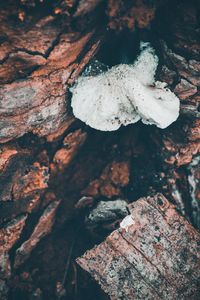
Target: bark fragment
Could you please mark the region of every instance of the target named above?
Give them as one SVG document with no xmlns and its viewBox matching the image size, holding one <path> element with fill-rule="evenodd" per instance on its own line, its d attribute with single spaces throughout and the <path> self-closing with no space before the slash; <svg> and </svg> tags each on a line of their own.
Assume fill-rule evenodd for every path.
<svg viewBox="0 0 200 300">
<path fill-rule="evenodd" d="M 141 198 L 136 202 L 129 205 L 131 216 L 131 220 L 127 222 L 126 229 L 124 227 L 114 231 L 103 243 L 88 251 L 81 257 L 77 259 L 78 264 L 84 269 L 88 271 L 100 284 L 104 291 L 108 293 L 111 299 L 185 299 L 198 297 L 199 291 L 200 276 L 198 269 L 200 264 L 199 247 L 199 243 L 200 235 L 183 217 L 178 214 L 174 206 L 160 193 L 153 197 Z"/>
<path fill-rule="evenodd" d="M 0 206 L 1 208 L 0 223 L 4 222 L 22 213 L 30 213 L 37 208 L 40 201 L 41 197 L 45 190 L 48 186 L 49 174 L 48 162 L 44 162 L 40 163 L 38 156 L 38 161 L 33 161 L 36 159 L 31 155 L 34 155 L 34 151 L 29 149 L 23 149 L 18 146 L 9 144 L 1 146 L 0 161 L 0 166 L 1 170 L 0 177 L 0 195 L 1 199 Z"/>
<path fill-rule="evenodd" d="M 197 87 L 193 85 L 186 80 L 185 79 L 181 79 L 180 83 L 177 85 L 176 86 L 174 92 L 178 95 L 179 99 L 184 100 L 188 99 L 191 96 L 197 93 Z"/>
<path fill-rule="evenodd" d="M 24 227 L 26 219 L 27 219 L 27 215 L 21 215 L 9 222 L 3 225 L 3 226 L 0 230 L 0 238 L 1 242 L 0 245 L 0 253 L 8 252 L 16 242 L 19 238 Z"/>
<path fill-rule="evenodd" d="M 69 166 L 69 165 L 80 149 L 86 140 L 87 137 L 87 133 L 82 131 L 83 130 L 79 129 L 74 132 L 67 135 L 64 140 L 63 143 L 63 147 L 56 152 L 54 156 L 54 160 L 55 164 L 54 169 L 55 167 L 60 173 L 60 171 L 63 172 L 66 167 Z M 53 170 L 55 173 L 55 169 Z"/>
<path fill-rule="evenodd" d="M 51 230 L 54 222 L 56 210 L 60 202 L 58 201 L 54 201 L 53 203 L 49 204 L 40 218 L 37 224 L 34 229 L 34 230 L 29 239 L 24 242 L 16 251 L 16 253 L 14 265 L 15 268 L 19 267 L 26 260 L 27 260 L 33 250 L 41 239 L 47 235 Z"/>
<path fill-rule="evenodd" d="M 100 195 L 103 196 L 110 198 L 121 195 L 121 187 L 125 187 L 129 182 L 130 169 L 130 165 L 128 161 L 120 161 L 122 162 L 113 161 L 112 163 L 108 164 L 108 165 L 103 171 L 99 179 L 97 179 L 91 182 L 90 183 L 82 192 L 83 195 L 91 196 L 95 196 L 96 197 Z"/>
</svg>

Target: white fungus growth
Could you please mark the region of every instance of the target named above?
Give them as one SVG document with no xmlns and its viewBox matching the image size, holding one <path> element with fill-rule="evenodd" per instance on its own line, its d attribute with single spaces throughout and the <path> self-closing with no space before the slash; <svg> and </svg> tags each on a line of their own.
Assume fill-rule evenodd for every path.
<svg viewBox="0 0 200 300">
<path fill-rule="evenodd" d="M 120 224 L 120 228 L 127 230 L 125 231 L 128 232 L 128 228 L 132 225 L 134 224 L 134 222 L 132 218 L 131 214 L 127 216 L 122 220 L 122 222 Z"/>
<path fill-rule="evenodd" d="M 158 64 L 158 58 L 150 44 L 141 42 L 141 53 L 133 65 L 121 64 L 113 67 L 107 71 L 95 76 L 80 76 L 75 85 L 71 88 L 72 94 L 72 106 L 74 115 L 81 120 L 93 128 L 104 131 L 111 131 L 116 130 L 122 125 L 127 125 L 141 120 L 144 124 L 153 124 L 160 128 L 166 128 L 179 117 L 179 99 L 170 90 L 166 88 L 166 83 L 157 81 L 155 83 L 155 75 Z"/>
</svg>

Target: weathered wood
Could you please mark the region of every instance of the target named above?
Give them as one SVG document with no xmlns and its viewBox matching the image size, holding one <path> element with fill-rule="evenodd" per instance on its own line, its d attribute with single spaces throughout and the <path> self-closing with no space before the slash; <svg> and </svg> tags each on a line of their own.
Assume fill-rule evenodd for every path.
<svg viewBox="0 0 200 300">
<path fill-rule="evenodd" d="M 19 238 L 24 227 L 26 219 L 27 219 L 27 215 L 22 215 L 3 225 L 0 230 L 0 236 L 1 240 L 0 251 L 1 254 L 5 252 L 6 253 L 9 251 Z"/>
<path fill-rule="evenodd" d="M 68 19 L 63 22 L 62 17 L 49 15 L 42 17 L 38 20 L 28 20 L 22 25 L 20 19 L 13 27 L 9 9 L 14 11 L 16 8 L 12 3 L 7 7 L 2 9 L 0 25 L 5 33 L 5 40 L 0 46 L 1 61 L 0 70 L 0 143 L 4 143 L 10 140 L 21 136 L 28 132 L 32 132 L 40 136 L 46 136 L 50 135 L 50 139 L 61 136 L 74 120 L 68 109 L 68 105 L 67 86 L 68 82 L 72 83 L 82 69 L 92 56 L 99 46 L 100 36 L 92 29 L 82 33 L 81 32 L 71 31 Z"/>
<path fill-rule="evenodd" d="M 63 142 L 63 147 L 56 152 L 54 156 L 53 160 L 55 164 L 53 169 L 52 170 L 52 174 L 60 172 L 63 172 L 65 168 L 70 165 L 71 162 L 87 139 L 87 134 L 86 132 L 82 132 L 81 129 L 80 129 L 66 136 Z"/>
<path fill-rule="evenodd" d="M 31 254 L 31 253 L 41 239 L 51 232 L 52 227 L 54 223 L 56 211 L 58 206 L 60 202 L 59 201 L 55 201 L 50 204 L 47 207 L 40 218 L 34 229 L 34 230 L 29 239 L 24 242 L 16 251 L 15 261 L 14 266 L 16 268 L 20 266 Z"/>
<path fill-rule="evenodd" d="M 200 254 L 199 250 L 200 234 L 181 216 L 177 212 L 174 206 L 160 193 L 153 197 L 142 198 L 135 202 L 129 205 L 130 215 L 123 220 L 119 229 L 114 231 L 103 243 L 88 251 L 81 257 L 77 259 L 78 264 L 95 278 L 112 299 L 151 299 L 197 299 L 200 291 L 200 275 L 199 271 L 200 263 Z"/>
<path fill-rule="evenodd" d="M 43 152 L 43 162 L 38 155 L 37 159 L 33 157 L 34 153 L 33 149 L 24 149 L 14 144 L 13 145 L 9 145 L 4 145 L 0 147 L 1 150 L 0 155 L 0 195 L 1 199 L 0 206 L 1 210 L 0 219 L 0 224 L 22 213 L 30 213 L 38 208 L 41 198 L 45 190 L 48 186 L 49 175 L 49 171 L 48 160 Z"/>
<path fill-rule="evenodd" d="M 104 295 L 98 296 L 98 290 L 88 278 L 86 273 L 76 269 L 73 259 L 88 248 L 88 243 L 95 243 L 95 234 L 89 237 L 83 221 L 97 207 L 100 200 L 112 202 L 121 197 L 129 202 L 153 193 L 162 192 L 193 225 L 200 228 L 199 219 L 199 167 L 198 158 L 200 134 L 199 111 L 199 36 L 200 32 L 198 21 L 199 3 L 195 0 L 188 1 L 140 0 L 135 1 L 123 0 L 64 0 L 58 1 L 40 0 L 1 0 L 0 5 L 0 148 L 0 220 L 2 243 L 0 247 L 0 298 L 6 299 L 9 285 L 9 299 L 43 299 L 47 297 L 54 300 L 58 297 L 55 291 L 65 272 L 66 256 L 70 251 L 76 225 L 81 223 L 80 243 L 73 248 L 69 276 L 63 289 L 67 291 L 66 298 L 82 300 L 86 298 L 106 299 Z M 139 40 L 149 41 L 156 50 L 159 60 L 157 79 L 168 83 L 170 88 L 181 100 L 180 118 L 166 130 L 159 130 L 153 126 L 143 126 L 139 123 L 121 129 L 112 133 L 104 133 L 90 129 L 83 123 L 75 119 L 71 112 L 69 87 L 77 78 L 86 65 L 94 58 L 109 66 L 123 62 L 132 62 L 139 51 Z M 140 266 L 147 265 L 156 279 L 152 280 L 150 290 L 145 280 L 148 275 L 143 267 L 144 277 L 139 283 L 146 289 L 148 296 L 152 291 L 155 299 L 159 298 L 153 283 L 167 286 L 169 291 L 163 292 L 163 298 L 167 298 L 168 294 L 176 296 L 174 273 L 170 273 L 169 283 L 159 276 L 156 266 L 156 256 L 151 257 L 151 263 L 136 251 L 141 261 Z M 191 289 L 195 286 L 198 275 L 195 270 L 186 276 L 183 267 L 177 263 L 180 283 L 184 279 L 186 283 L 192 281 Z M 175 251 L 169 242 L 171 237 L 161 237 L 160 243 L 168 246 L 173 260 Z M 163 262 L 160 266 L 160 273 L 169 268 L 170 259 L 165 262 L 165 252 L 159 254 Z M 152 206 L 148 206 L 149 224 L 156 218 L 161 222 Z M 126 231 L 115 242 L 119 248 L 124 245 Z M 135 286 L 135 281 L 128 287 L 127 274 L 123 279 L 129 294 Z M 101 229 L 111 230 L 117 223 L 107 224 L 106 220 Z M 153 230 L 148 232 L 145 243 L 150 242 L 151 236 L 157 236 Z M 126 261 L 131 257 L 127 251 L 127 258 L 120 258 L 127 267 L 131 265 Z M 23 257 L 16 253 L 16 249 L 22 252 L 24 246 L 26 256 Z M 131 271 L 139 281 L 140 275 L 135 269 Z M 21 218 L 26 218 L 25 222 L 20 223 Z M 194 267 L 192 259 L 188 264 Z M 60 208 L 56 209 L 59 200 Z M 50 214 L 46 212 L 52 207 Z M 174 243 L 178 240 L 174 237 Z"/>
<path fill-rule="evenodd" d="M 105 169 L 103 171 L 100 177 L 91 182 L 90 183 L 82 192 L 83 195 L 98 197 L 99 196 L 106 196 L 107 198 L 111 198 L 114 196 L 120 196 L 121 194 L 121 188 L 127 186 L 129 182 L 130 170 L 130 162 L 128 161 L 122 161 L 118 162 L 114 160 L 111 164 L 107 165 Z"/>
</svg>

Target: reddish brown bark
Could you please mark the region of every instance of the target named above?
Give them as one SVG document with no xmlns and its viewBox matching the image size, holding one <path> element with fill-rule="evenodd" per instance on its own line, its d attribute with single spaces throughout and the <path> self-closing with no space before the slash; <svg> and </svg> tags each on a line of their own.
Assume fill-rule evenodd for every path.
<svg viewBox="0 0 200 300">
<path fill-rule="evenodd" d="M 199 99 L 199 73 L 200 69 L 199 56 L 199 35 L 198 14 L 200 9 L 197 1 L 132 1 L 66 0 L 60 1 L 42 0 L 9 0 L 0 2 L 0 182 L 0 298 L 12 300 L 18 299 L 59 299 L 58 286 L 66 294 L 64 299 L 107 299 L 85 273 L 79 270 L 74 259 L 102 238 L 112 227 L 107 219 L 99 225 L 97 231 L 88 233 L 87 225 L 84 220 L 95 206 L 102 201 L 121 199 L 131 203 L 143 196 L 162 192 L 196 228 L 200 228 L 199 214 L 200 210 L 199 173 Z M 111 66 L 122 62 L 122 56 L 126 54 L 131 62 L 139 51 L 139 40 L 149 40 L 156 49 L 159 59 L 157 78 L 168 83 L 171 90 L 175 91 L 181 101 L 180 118 L 166 130 L 159 130 L 152 126 L 144 126 L 139 123 L 121 129 L 112 133 L 104 133 L 93 130 L 74 118 L 71 109 L 69 88 L 92 59 L 97 59 Z M 69 263 L 66 282 L 62 283 L 63 277 L 66 272 L 66 259 Z M 112 220 L 112 225 L 117 226 L 119 220 Z M 174 294 L 175 287 L 168 289 Z M 181 218 L 181 222 L 186 226 L 186 221 Z"/>
</svg>

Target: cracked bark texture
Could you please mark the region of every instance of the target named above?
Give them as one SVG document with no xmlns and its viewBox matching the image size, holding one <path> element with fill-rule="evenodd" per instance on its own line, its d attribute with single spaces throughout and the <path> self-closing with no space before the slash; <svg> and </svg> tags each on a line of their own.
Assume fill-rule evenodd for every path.
<svg viewBox="0 0 200 300">
<path fill-rule="evenodd" d="M 111 299 L 197 299 L 200 291 L 199 286 L 200 280 L 199 265 L 200 267 L 199 246 L 200 234 L 182 217 L 177 212 L 174 206 L 167 201 L 160 193 L 154 197 L 142 198 L 135 202 L 129 205 L 132 220 L 126 228 L 121 228 L 111 233 L 103 243 L 88 251 L 76 261 L 97 280 L 101 286 L 109 295 Z"/>
<path fill-rule="evenodd" d="M 86 221 L 91 212 L 95 210 L 99 203 L 107 201 L 112 208 L 116 199 L 130 203 L 131 209 L 137 199 L 161 192 L 176 208 L 183 217 L 175 213 L 183 228 L 188 228 L 188 236 L 200 228 L 199 152 L 200 148 L 199 95 L 200 78 L 199 17 L 200 9 L 198 1 L 146 0 L 129 1 L 115 0 L 64 0 L 60 1 L 44 0 L 8 0 L 0 2 L 0 184 L 0 296 L 1 300 L 32 299 L 42 300 L 51 299 L 103 300 L 109 298 L 91 278 L 87 273 L 77 266 L 75 259 L 104 239 L 119 223 L 121 214 L 116 213 L 116 219 L 102 218 L 101 223 L 89 229 Z M 110 67 L 123 62 L 132 62 L 138 53 L 140 40 L 150 41 L 159 56 L 159 67 L 156 76 L 158 80 L 165 81 L 181 100 L 180 118 L 166 130 L 160 130 L 152 126 L 146 126 L 139 123 L 123 128 L 116 132 L 108 133 L 96 131 L 74 118 L 71 109 L 69 88 L 93 58 Z M 168 293 L 176 299 L 180 291 L 175 289 L 176 281 L 159 276 L 156 268 L 152 266 L 154 256 L 150 261 L 142 260 L 145 273 L 149 266 L 159 284 L 164 283 L 169 288 Z M 176 276 L 183 276 L 187 293 L 194 288 L 198 277 L 197 270 L 192 270 L 190 275 L 184 275 L 184 268 Z M 141 291 L 139 297 L 144 298 L 151 295 L 157 299 L 167 299 L 166 289 L 160 290 L 151 282 L 151 287 L 144 296 Z M 153 211 L 147 212 L 149 228 L 153 230 Z M 191 238 L 185 248 L 196 249 Z M 188 253 L 188 269 L 195 265 Z M 160 250 L 156 248 L 163 263 L 168 264 Z M 134 286 L 126 285 L 127 293 L 132 293 Z M 128 284 L 123 278 L 119 280 L 122 286 Z M 128 267 L 126 258 L 120 257 L 121 261 Z M 168 275 L 173 276 L 172 270 L 167 265 Z M 147 289 L 144 277 L 140 284 Z M 171 253 L 173 257 L 177 254 L 175 248 Z M 129 268 L 127 277 L 133 271 Z M 174 242 L 169 236 L 169 243 Z"/>
</svg>

